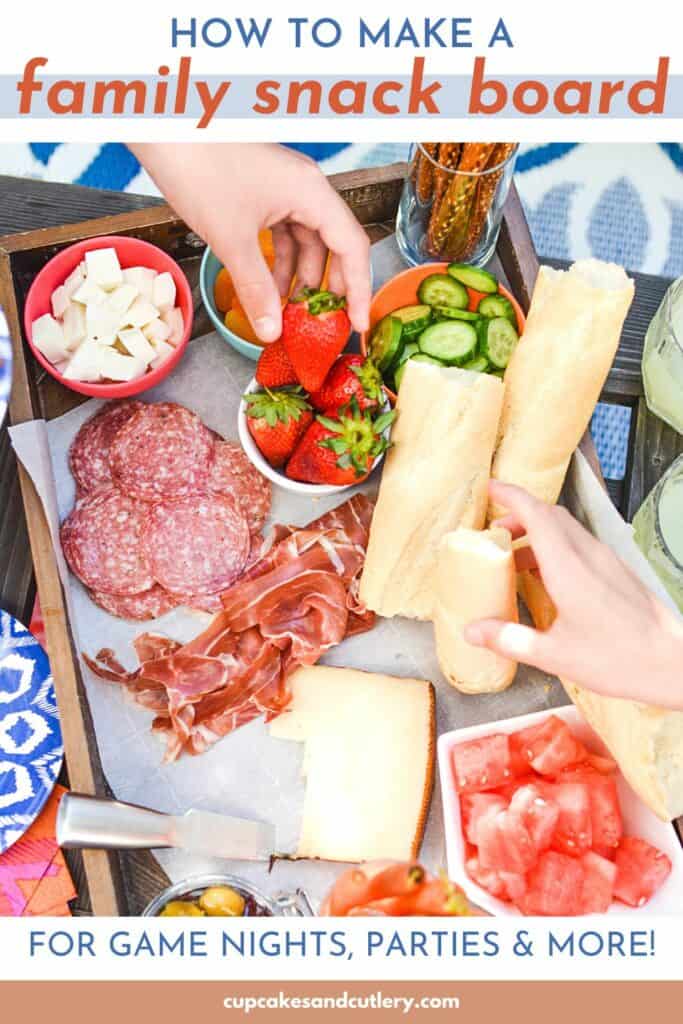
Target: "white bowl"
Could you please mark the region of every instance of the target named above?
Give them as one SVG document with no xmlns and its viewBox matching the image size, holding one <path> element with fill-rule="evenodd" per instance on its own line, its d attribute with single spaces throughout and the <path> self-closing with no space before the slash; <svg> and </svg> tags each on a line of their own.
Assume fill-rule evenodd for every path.
<svg viewBox="0 0 683 1024">
<path fill-rule="evenodd" d="M 270 465 L 260 452 L 247 426 L 247 404 L 244 396 L 240 403 L 238 414 L 238 434 L 244 450 L 252 463 L 265 477 L 278 486 L 292 493 L 312 497 L 317 497 L 335 494 L 356 487 L 358 483 L 352 483 L 344 485 L 323 485 L 300 482 L 289 478 L 284 473 Z M 260 390 L 261 386 L 253 377 L 246 390 L 247 394 Z M 385 455 L 381 453 L 375 460 L 372 467 L 373 471 L 380 463 Z"/>
<path fill-rule="evenodd" d="M 465 843 L 461 826 L 460 801 L 456 792 L 452 764 L 452 749 L 459 743 L 496 733 L 510 733 L 531 726 L 553 715 L 563 719 L 590 751 L 602 755 L 609 755 L 609 750 L 572 705 L 464 728 L 440 735 L 438 742 L 438 762 L 442 790 L 448 873 L 451 880 L 459 884 L 474 903 L 495 916 L 522 916 L 515 906 L 494 897 L 470 879 L 465 870 Z M 683 902 L 683 850 L 672 824 L 660 820 L 643 802 L 630 787 L 621 773 L 617 771 L 616 780 L 625 834 L 643 838 L 668 855 L 672 863 L 672 871 L 666 882 L 644 907 L 635 909 L 616 902 L 612 904 L 609 913 L 679 913 Z"/>
</svg>

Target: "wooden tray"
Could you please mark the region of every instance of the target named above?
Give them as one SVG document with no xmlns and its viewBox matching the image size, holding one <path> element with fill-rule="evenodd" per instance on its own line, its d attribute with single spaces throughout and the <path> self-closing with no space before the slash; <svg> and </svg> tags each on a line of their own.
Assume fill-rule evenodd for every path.
<svg viewBox="0 0 683 1024">
<path fill-rule="evenodd" d="M 15 424 L 39 417 L 53 419 L 85 399 L 61 386 L 42 370 L 25 344 L 21 324 L 26 293 L 37 271 L 60 249 L 76 241 L 104 234 L 129 234 L 148 240 L 170 253 L 183 266 L 193 288 L 196 309 L 193 338 L 212 329 L 201 303 L 197 282 L 204 243 L 165 205 L 6 237 L 0 240 L 0 300 L 7 316 L 14 349 L 14 379 L 9 418 Z M 33 559 L 61 716 L 70 786 L 82 793 L 105 794 L 109 791 L 100 762 L 78 662 L 67 616 L 53 549 L 41 504 L 30 480 L 20 466 L 19 474 Z M 86 851 L 71 862 L 80 884 L 77 911 L 101 915 L 138 914 L 168 881 L 151 854 Z M 333 176 L 332 181 L 374 241 L 392 232 L 406 165 L 395 165 Z M 538 261 L 518 195 L 513 187 L 507 203 L 497 251 L 498 270 L 526 311 L 538 269 Z M 589 433 L 581 446 L 599 477 L 601 472 Z"/>
</svg>

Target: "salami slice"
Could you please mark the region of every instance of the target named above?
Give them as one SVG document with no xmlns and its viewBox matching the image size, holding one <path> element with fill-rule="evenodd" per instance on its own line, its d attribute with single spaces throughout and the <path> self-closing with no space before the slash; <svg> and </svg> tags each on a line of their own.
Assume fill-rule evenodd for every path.
<svg viewBox="0 0 683 1024">
<path fill-rule="evenodd" d="M 111 486 L 112 482 L 109 460 L 109 455 L 112 442 L 118 431 L 143 404 L 138 401 L 129 400 L 109 403 L 82 425 L 70 447 L 69 456 L 70 469 L 76 481 L 79 497 L 103 486 Z"/>
<path fill-rule="evenodd" d="M 212 594 L 190 595 L 185 595 L 180 599 L 180 603 L 191 609 L 206 612 L 210 614 L 215 615 L 221 612 L 223 608 L 221 600 L 220 593 Z"/>
<path fill-rule="evenodd" d="M 238 501 L 247 519 L 252 533 L 259 533 L 262 529 L 271 506 L 272 494 L 271 484 L 253 465 L 240 445 L 232 441 L 218 440 L 214 446 L 213 457 L 210 470 L 209 487 L 219 493 L 231 495 Z"/>
<path fill-rule="evenodd" d="M 62 526 L 61 537 L 64 554 L 73 572 L 90 590 L 122 596 L 138 594 L 151 588 L 155 582 L 147 559 L 142 541 L 144 527 L 147 519 L 147 509 L 116 489 L 98 491 L 79 503 Z"/>
<path fill-rule="evenodd" d="M 200 497 L 193 496 L 160 503 L 149 510 L 145 532 L 145 544 L 153 574 L 157 582 L 170 591 L 179 595 L 196 594 L 214 594 L 226 589 L 239 577 L 246 563 L 250 548 L 250 535 L 247 522 L 237 502 L 231 497 L 207 492 Z"/>
<path fill-rule="evenodd" d="M 110 450 L 110 464 L 114 482 L 130 497 L 152 502 L 184 497 L 201 492 L 206 488 L 214 441 L 211 433 L 193 412 L 175 403 L 159 403 L 151 405 L 144 405 L 134 413 L 117 433 Z"/>
<path fill-rule="evenodd" d="M 180 602 L 177 596 L 172 594 L 157 584 L 150 589 L 139 594 L 119 596 L 96 591 L 90 591 L 90 596 L 94 603 L 113 616 L 127 620 L 144 621 L 158 618 L 178 606 Z"/>
</svg>

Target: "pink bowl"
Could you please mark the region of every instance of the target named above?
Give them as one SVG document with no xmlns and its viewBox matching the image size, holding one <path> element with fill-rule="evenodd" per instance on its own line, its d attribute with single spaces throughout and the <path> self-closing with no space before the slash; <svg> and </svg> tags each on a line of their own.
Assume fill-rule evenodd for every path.
<svg viewBox="0 0 683 1024">
<path fill-rule="evenodd" d="M 24 330 L 29 347 L 40 364 L 53 377 L 69 389 L 88 396 L 111 399 L 127 397 L 140 393 L 156 385 L 168 375 L 180 361 L 190 339 L 193 317 L 192 293 L 186 277 L 177 262 L 155 245 L 135 237 L 121 236 L 100 236 L 73 244 L 57 253 L 36 276 L 27 295 L 24 312 Z M 50 300 L 53 291 L 64 282 L 69 275 L 84 258 L 86 252 L 109 247 L 116 249 L 121 267 L 145 266 L 158 272 L 169 272 L 175 282 L 177 293 L 176 302 L 183 315 L 184 331 L 182 339 L 173 352 L 160 366 L 129 382 L 99 384 L 65 380 L 50 361 L 34 346 L 32 339 L 32 324 L 38 317 L 51 312 Z"/>
</svg>

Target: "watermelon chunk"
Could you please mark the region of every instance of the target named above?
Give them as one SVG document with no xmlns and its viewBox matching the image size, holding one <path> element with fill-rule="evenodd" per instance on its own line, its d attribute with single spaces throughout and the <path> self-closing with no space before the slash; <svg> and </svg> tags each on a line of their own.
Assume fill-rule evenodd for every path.
<svg viewBox="0 0 683 1024">
<path fill-rule="evenodd" d="M 511 777 L 511 762 L 508 736 L 504 734 L 491 735 L 456 745 L 453 750 L 453 764 L 458 794 L 480 792 L 495 789 L 505 784 Z"/>
<path fill-rule="evenodd" d="M 580 913 L 580 900 L 584 876 L 584 871 L 581 861 L 551 850 L 541 855 L 536 866 L 531 870 L 527 878 L 527 891 L 518 904 L 521 911 L 527 915 L 550 916 L 573 916 Z"/>
<path fill-rule="evenodd" d="M 617 870 L 615 864 L 592 851 L 588 851 L 581 859 L 584 875 L 580 899 L 580 914 L 605 913 L 610 909 L 613 898 L 613 893 Z"/>
<path fill-rule="evenodd" d="M 623 833 L 623 824 L 616 782 L 611 775 L 603 774 L 593 766 L 586 764 L 567 769 L 560 775 L 558 781 L 582 782 L 587 786 L 589 795 L 591 818 L 592 844 L 596 851 L 614 850 L 618 845 Z"/>
<path fill-rule="evenodd" d="M 505 898 L 514 903 L 519 903 L 524 897 L 527 891 L 527 883 L 525 875 L 506 872 L 501 872 L 499 877 L 503 884 L 505 892 Z"/>
<path fill-rule="evenodd" d="M 576 738 L 564 721 L 553 714 L 542 722 L 511 734 L 510 745 L 516 759 L 526 761 L 539 775 L 554 776 L 568 766 L 584 760 L 587 756 L 586 748 Z"/>
<path fill-rule="evenodd" d="M 465 864 L 466 873 L 475 883 L 485 890 L 491 895 L 499 899 L 507 899 L 507 889 L 499 873 L 492 870 L 483 868 L 476 853 L 468 857 Z"/>
<path fill-rule="evenodd" d="M 471 794 L 464 794 L 460 797 L 461 817 L 461 824 L 463 833 L 468 842 L 477 845 L 479 841 L 478 836 L 478 827 L 480 819 L 487 813 L 491 811 L 499 812 L 505 810 L 508 805 L 508 801 L 496 793 L 473 793 Z"/>
<path fill-rule="evenodd" d="M 537 851 L 526 828 L 518 815 L 514 815 L 507 811 L 501 812 L 490 812 L 481 818 L 478 826 L 479 848 L 479 859 L 482 866 L 500 873 L 504 872 L 524 875 L 537 861 Z"/>
<path fill-rule="evenodd" d="M 640 907 L 647 903 L 664 883 L 670 874 L 672 866 L 668 856 L 644 840 L 636 837 L 623 837 L 619 845 L 615 856 L 616 876 L 614 887 L 614 897 L 629 906 Z"/>
<path fill-rule="evenodd" d="M 559 807 L 559 815 L 552 843 L 552 848 L 570 856 L 579 857 L 592 847 L 592 833 L 590 795 L 588 785 L 582 782 L 561 782 L 557 783 L 539 783 L 545 796 Z"/>
<path fill-rule="evenodd" d="M 533 784 L 528 784 L 520 787 L 513 795 L 510 804 L 510 813 L 519 815 L 529 834 L 537 852 L 541 853 L 551 846 L 560 815 L 560 807 L 544 795 L 539 787 Z"/>
</svg>

